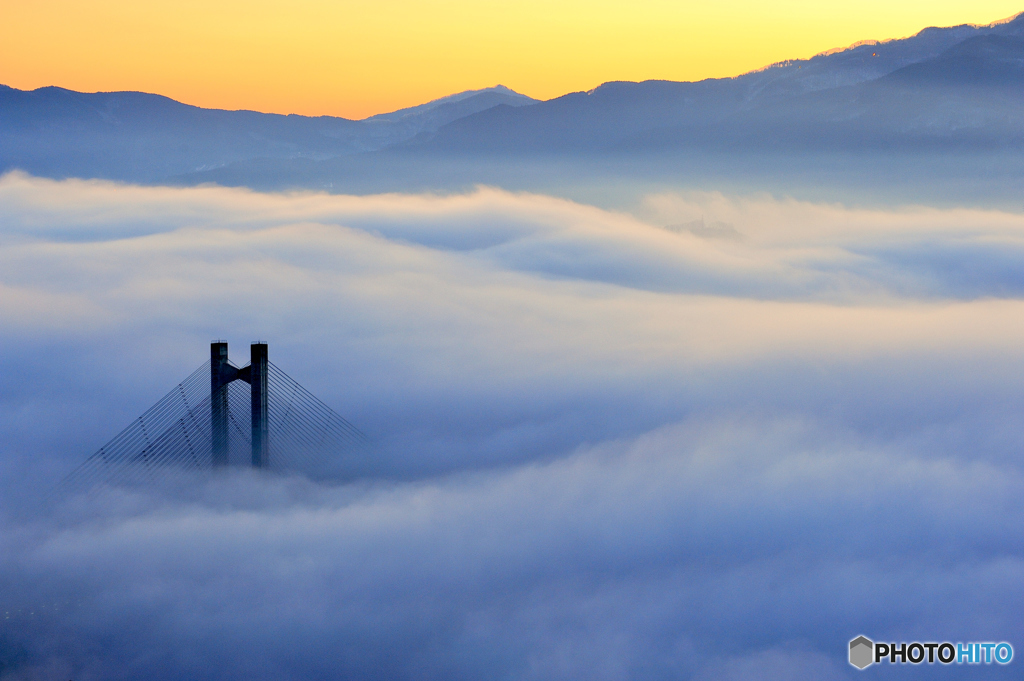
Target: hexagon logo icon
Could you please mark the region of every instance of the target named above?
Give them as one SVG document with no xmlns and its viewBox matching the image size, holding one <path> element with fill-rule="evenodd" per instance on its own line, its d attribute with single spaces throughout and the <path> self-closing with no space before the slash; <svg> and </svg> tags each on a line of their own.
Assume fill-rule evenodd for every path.
<svg viewBox="0 0 1024 681">
<path fill-rule="evenodd" d="M 850 664 L 861 670 L 865 668 L 873 663 L 873 649 L 874 645 L 872 641 L 863 636 L 860 636 L 850 641 L 849 646 L 849 660 Z"/>
</svg>

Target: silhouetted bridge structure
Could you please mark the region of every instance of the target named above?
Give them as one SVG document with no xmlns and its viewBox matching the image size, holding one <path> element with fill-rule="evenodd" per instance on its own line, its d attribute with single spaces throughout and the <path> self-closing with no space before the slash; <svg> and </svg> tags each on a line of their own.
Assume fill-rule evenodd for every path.
<svg viewBox="0 0 1024 681">
<path fill-rule="evenodd" d="M 365 450 L 366 436 L 269 361 L 266 343 L 252 343 L 250 363 L 240 368 L 229 362 L 227 342 L 211 342 L 211 358 L 70 474 L 63 485 L 77 487 L 100 483 L 127 484 L 151 480 L 173 472 L 223 468 L 234 465 L 317 476 L 330 473 L 344 458 Z"/>
</svg>

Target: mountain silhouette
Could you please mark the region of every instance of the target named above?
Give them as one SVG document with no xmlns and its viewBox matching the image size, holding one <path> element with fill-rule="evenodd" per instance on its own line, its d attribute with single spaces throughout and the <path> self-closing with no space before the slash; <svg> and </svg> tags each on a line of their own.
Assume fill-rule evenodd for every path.
<svg viewBox="0 0 1024 681">
<path fill-rule="evenodd" d="M 788 62 L 734 78 L 686 82 L 655 81 L 607 83 L 591 91 L 570 94 L 520 110 L 499 106 L 444 125 L 430 140 L 415 140 L 425 151 L 453 153 L 520 153 L 539 152 L 588 153 L 708 148 L 740 150 L 767 148 L 859 148 L 865 145 L 914 147 L 950 144 L 1021 144 L 1024 140 L 1024 119 L 1020 94 L 1024 89 L 1024 16 L 985 27 L 964 26 L 945 29 L 927 29 L 911 38 L 882 44 L 868 43 L 801 62 Z"/>
<path fill-rule="evenodd" d="M 807 59 L 786 61 L 735 77 L 689 82 L 657 81 L 605 83 L 597 88 L 539 102 L 502 86 L 462 93 L 363 120 L 202 109 L 157 95 L 133 92 L 80 93 L 53 87 L 26 91 L 0 86 L 0 170 L 19 168 L 38 175 L 94 177 L 141 182 L 239 182 L 253 185 L 261 177 L 275 186 L 329 186 L 319 179 L 328 174 L 347 182 L 370 168 L 378 174 L 401 165 L 423 175 L 445 158 L 509 159 L 558 156 L 569 159 L 608 155 L 783 151 L 970 149 L 1003 149 L 1024 146 L 1024 15 L 988 25 L 925 29 L 910 38 L 882 42 L 867 41 Z"/>
<path fill-rule="evenodd" d="M 208 109 L 187 105 L 163 96 L 137 92 L 81 93 L 51 86 L 27 92 L 0 85 L 0 170 L 18 168 L 40 175 L 97 177 L 150 182 L 185 173 L 200 171 L 254 158 L 299 158 L 322 159 L 377 150 L 411 138 L 462 117 L 497 105 L 522 106 L 536 101 L 501 86 L 458 94 L 419 107 L 359 121 L 327 116 L 317 117 Z"/>
</svg>

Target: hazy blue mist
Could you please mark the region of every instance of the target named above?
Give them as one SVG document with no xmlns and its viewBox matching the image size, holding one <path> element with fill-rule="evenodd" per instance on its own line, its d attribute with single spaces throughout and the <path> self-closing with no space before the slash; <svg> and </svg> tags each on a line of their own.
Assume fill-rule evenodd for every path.
<svg viewBox="0 0 1024 681">
<path fill-rule="evenodd" d="M 6 679 L 210 678 L 813 679 L 855 678 L 844 656 L 850 638 L 1020 641 L 1022 442 L 1024 214 L 1020 211 L 926 206 L 857 207 L 752 194 L 651 191 L 627 213 L 549 196 L 487 188 L 456 194 L 329 195 L 256 193 L 245 189 L 144 187 L 9 174 L 0 181 L 0 442 L 0 613 L 0 673 Z M 270 341 L 271 359 L 372 437 L 372 456 L 349 463 L 347 477 L 326 484 L 247 473 L 81 498 L 47 497 L 49 487 L 206 359 L 212 338 L 227 338 L 238 359 L 256 337 Z M 977 678 L 1008 676 L 1012 666 L 971 668 Z M 953 679 L 961 670 L 928 668 L 918 674 Z"/>
</svg>

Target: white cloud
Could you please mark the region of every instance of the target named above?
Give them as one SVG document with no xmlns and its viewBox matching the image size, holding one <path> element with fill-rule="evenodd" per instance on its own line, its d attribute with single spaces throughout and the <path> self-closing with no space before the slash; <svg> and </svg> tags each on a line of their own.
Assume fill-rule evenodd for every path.
<svg viewBox="0 0 1024 681">
<path fill-rule="evenodd" d="M 218 188 L 148 188 L 79 181 L 54 182 L 11 173 L 0 180 L 0 436 L 4 443 L 0 591 L 15 610 L 55 604 L 64 609 L 0 631 L 0 674 L 175 678 L 740 678 L 762 668 L 767 678 L 842 678 L 846 641 L 854 635 L 1018 638 L 1021 494 L 1019 388 L 1024 372 L 1024 305 L 1018 296 L 1024 216 L 993 211 L 911 208 L 886 211 L 712 194 L 652 196 L 633 216 L 542 196 L 485 189 L 457 196 L 266 194 Z M 333 486 L 239 475 L 173 491 L 123 492 L 42 512 L 34 501 L 42 488 L 109 438 L 205 359 L 207 341 L 227 336 L 236 358 L 248 340 L 267 339 L 274 362 L 375 437 L 375 458 L 355 466 L 360 480 Z M 666 230 L 702 218 L 731 225 L 743 239 Z"/>
</svg>

